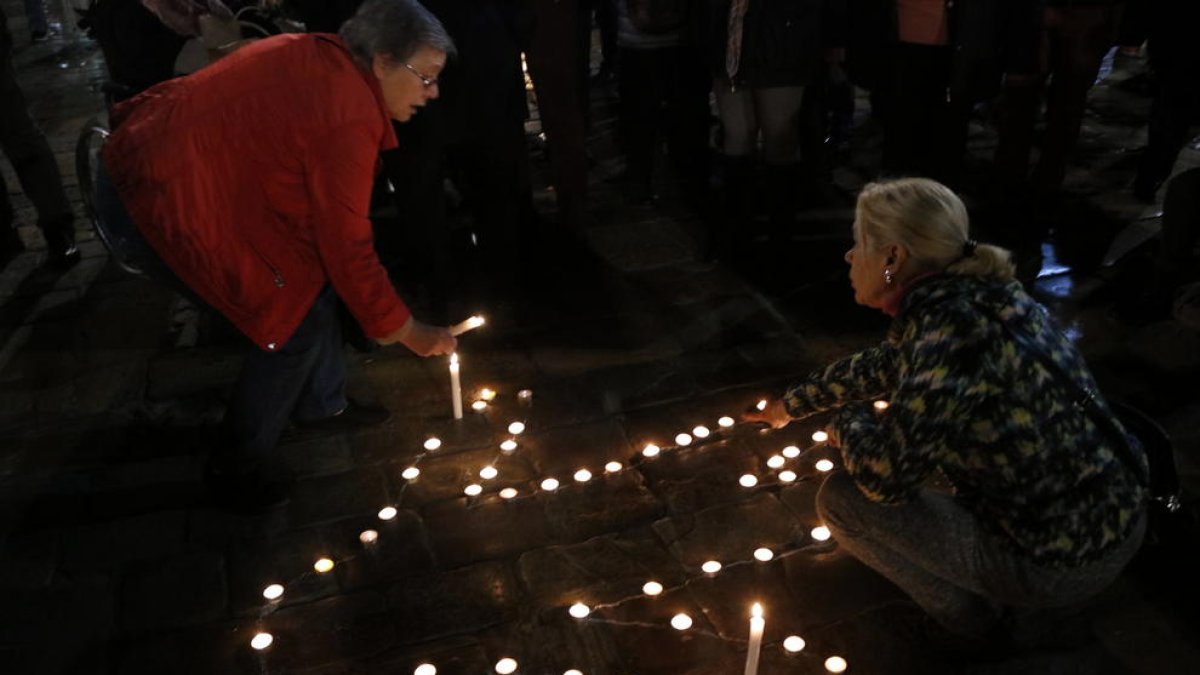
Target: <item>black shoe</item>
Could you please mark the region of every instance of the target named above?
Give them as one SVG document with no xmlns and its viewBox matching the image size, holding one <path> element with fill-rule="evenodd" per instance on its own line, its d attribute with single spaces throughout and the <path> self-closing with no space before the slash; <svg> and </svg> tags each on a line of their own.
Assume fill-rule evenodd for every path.
<svg viewBox="0 0 1200 675">
<path fill-rule="evenodd" d="M 289 435 L 289 440 L 305 439 L 327 435 L 350 432 L 382 425 L 391 418 L 391 412 L 382 406 L 360 403 L 350 399 L 347 407 L 336 415 L 322 419 L 307 421 L 295 421 L 296 431 Z"/>
<path fill-rule="evenodd" d="M 211 495 L 219 506 L 232 512 L 246 515 L 257 514 L 285 504 L 289 501 L 290 481 L 284 479 L 268 477 L 258 468 L 243 470 L 210 460 L 204 471 L 204 481 Z"/>
<path fill-rule="evenodd" d="M 65 233 L 51 233 L 45 235 L 48 253 L 47 265 L 60 270 L 67 270 L 79 263 L 81 259 L 81 254 L 75 245 L 73 232 Z"/>
</svg>

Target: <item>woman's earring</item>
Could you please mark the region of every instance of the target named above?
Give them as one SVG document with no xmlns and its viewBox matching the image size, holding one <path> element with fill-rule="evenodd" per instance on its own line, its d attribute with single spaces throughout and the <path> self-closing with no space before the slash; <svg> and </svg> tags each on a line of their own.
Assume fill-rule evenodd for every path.
<svg viewBox="0 0 1200 675">
<path fill-rule="evenodd" d="M 884 275 L 885 283 L 889 285 L 893 284 L 894 280 L 894 276 L 893 272 L 889 269 L 884 269 Z"/>
</svg>

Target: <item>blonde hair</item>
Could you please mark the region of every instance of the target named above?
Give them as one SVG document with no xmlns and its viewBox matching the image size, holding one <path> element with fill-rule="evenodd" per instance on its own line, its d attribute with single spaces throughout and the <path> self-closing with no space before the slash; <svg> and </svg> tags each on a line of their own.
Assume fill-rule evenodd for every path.
<svg viewBox="0 0 1200 675">
<path fill-rule="evenodd" d="M 1006 281 L 1014 279 L 1015 271 L 1009 251 L 993 245 L 977 244 L 969 255 L 969 218 L 965 205 L 953 191 L 938 182 L 923 178 L 903 178 L 867 184 L 860 192 L 856 208 L 856 225 L 864 242 L 869 240 L 882 244 L 895 243 L 904 245 L 917 269 L 959 275 L 975 275 L 991 277 Z"/>
</svg>

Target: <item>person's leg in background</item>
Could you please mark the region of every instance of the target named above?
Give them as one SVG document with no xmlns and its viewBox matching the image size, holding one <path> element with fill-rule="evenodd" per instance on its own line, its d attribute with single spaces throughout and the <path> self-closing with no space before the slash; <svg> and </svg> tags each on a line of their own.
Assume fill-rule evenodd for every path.
<svg viewBox="0 0 1200 675">
<path fill-rule="evenodd" d="M 1188 139 L 1193 120 L 1200 118 L 1200 72 L 1181 66 L 1168 58 L 1154 59 L 1154 44 L 1151 44 L 1151 61 L 1155 69 L 1158 89 L 1152 104 L 1149 123 L 1147 144 L 1139 165 L 1133 188 L 1135 196 L 1148 203 L 1154 202 L 1159 189 L 1170 175 L 1182 148 Z"/>
<path fill-rule="evenodd" d="M 702 214 L 708 212 L 709 182 L 711 175 L 711 154 L 709 146 L 709 125 L 710 119 L 709 96 L 713 82 L 704 66 L 704 62 L 698 50 L 690 46 L 663 49 L 663 68 L 661 84 L 666 104 L 666 116 L 663 125 L 669 160 L 676 175 L 682 182 L 682 198 L 693 212 Z"/>
<path fill-rule="evenodd" d="M 720 158 L 723 189 L 721 208 L 714 210 L 714 217 L 709 220 L 709 238 L 706 257 L 710 259 L 728 254 L 740 245 L 745 245 L 753 236 L 755 204 L 753 189 L 759 128 L 753 92 L 750 88 L 732 88 L 727 78 L 721 77 L 713 83 L 722 130 L 722 143 Z"/>
<path fill-rule="evenodd" d="M 626 48 L 621 50 L 622 67 L 619 79 L 621 142 L 626 159 L 626 198 L 633 203 L 644 203 L 655 199 L 653 184 L 654 163 L 658 141 L 659 116 L 663 94 L 661 86 L 664 76 L 660 49 L 638 49 Z"/>
<path fill-rule="evenodd" d="M 1049 195 L 1059 193 L 1065 177 L 1067 163 L 1078 141 L 1088 94 L 1094 84 L 1105 54 L 1115 43 L 1116 30 L 1120 23 L 1121 10 L 1120 5 L 1059 8 L 1049 8 L 1045 11 L 1046 31 L 1053 35 L 1049 60 L 1052 75 L 1047 92 L 1046 127 L 1041 146 L 1041 155 L 1031 177 L 1032 187 L 1036 192 Z"/>
<path fill-rule="evenodd" d="M 801 113 L 804 97 L 805 86 L 788 86 L 758 89 L 754 90 L 755 106 L 761 126 L 771 232 L 773 237 L 786 239 L 791 235 L 795 225 L 795 216 L 799 205 L 796 198 L 802 189 L 803 171 L 800 154 Z"/>
<path fill-rule="evenodd" d="M 1189 273 L 1192 279 L 1196 279 L 1195 248 L 1200 236 L 1200 168 L 1194 168 L 1176 175 L 1169 183 L 1164 200 L 1162 222 L 1162 237 L 1156 273 L 1159 277 L 1155 287 L 1168 297 L 1179 285 L 1188 281 Z"/>
<path fill-rule="evenodd" d="M 42 231 L 48 247 L 48 262 L 55 267 L 67 268 L 79 262 L 80 255 L 75 246 L 72 208 L 65 192 L 56 160 L 45 137 L 30 115 L 24 95 L 17 81 L 12 59 L 12 43 L 6 17 L 0 12 L 0 148 L 11 162 L 26 195 L 34 205 L 38 215 L 38 226 Z"/>
</svg>

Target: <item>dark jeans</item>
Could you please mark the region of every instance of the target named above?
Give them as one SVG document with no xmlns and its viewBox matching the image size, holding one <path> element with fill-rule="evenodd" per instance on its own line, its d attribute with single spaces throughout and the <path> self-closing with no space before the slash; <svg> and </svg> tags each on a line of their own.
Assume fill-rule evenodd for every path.
<svg viewBox="0 0 1200 675">
<path fill-rule="evenodd" d="M 1060 189 L 1066 173 L 1067 161 L 1078 140 L 1088 94 L 1096 79 L 1104 56 L 1113 44 L 1121 15 L 1121 6 L 1078 6 L 1046 9 L 1042 49 L 1042 70 L 1037 81 L 1030 84 L 1009 86 L 1004 92 L 999 123 L 999 143 L 996 153 L 996 165 L 1002 181 L 1007 187 L 1019 187 L 1025 183 L 1033 142 L 1035 124 L 1043 93 L 1046 99 L 1046 126 L 1041 143 L 1041 154 L 1032 176 L 1033 188 L 1042 193 L 1054 193 Z"/>
<path fill-rule="evenodd" d="M 909 44 L 897 44 L 891 50 L 889 62 L 890 76 L 879 85 L 880 106 L 878 110 L 884 131 L 883 166 L 885 172 L 894 175 L 911 175 L 928 177 L 950 183 L 958 175 L 965 149 L 971 104 L 965 101 L 950 100 L 948 95 L 952 61 L 951 48 Z"/>
<path fill-rule="evenodd" d="M 1178 65 L 1165 60 L 1154 60 L 1152 50 L 1152 63 L 1155 68 L 1158 90 L 1152 105 L 1148 129 L 1148 143 L 1138 169 L 1137 185 L 1148 194 L 1153 194 L 1167 179 L 1175 164 L 1181 149 L 1188 140 L 1191 127 L 1200 117 L 1200 68 Z"/>
<path fill-rule="evenodd" d="M 269 465 L 272 453 L 289 420 L 312 421 L 332 416 L 346 407 L 345 387 L 346 369 L 338 298 L 331 285 L 327 285 L 317 297 L 312 307 L 287 343 L 276 352 L 265 352 L 249 344 L 223 422 L 223 438 L 214 456 L 218 462 L 246 469 Z M 164 263 L 144 239 L 126 211 L 102 164 L 96 179 L 96 208 L 115 248 L 150 277 L 178 291 L 202 307 L 207 307 Z"/>
<path fill-rule="evenodd" d="M 622 139 L 628 165 L 628 176 L 633 189 L 650 193 L 654 160 L 660 137 L 665 136 L 671 162 L 681 177 L 697 188 L 706 184 L 708 173 L 708 98 L 711 82 L 703 60 L 693 47 L 669 47 L 653 49 L 620 49 L 620 58 L 622 65 L 619 75 Z"/>
<path fill-rule="evenodd" d="M 0 11 L 0 148 L 12 164 L 25 193 L 33 204 L 38 214 L 38 224 L 52 247 L 73 241 L 73 212 L 65 192 L 57 163 L 44 135 L 30 116 L 24 95 L 17 81 L 12 59 L 12 41 L 5 16 Z M 15 216 L 6 185 L 0 176 L 0 232 L 13 226 Z"/>
<path fill-rule="evenodd" d="M 1185 270 L 1194 269 L 1192 261 L 1196 244 L 1200 236 L 1200 168 L 1193 168 L 1174 177 L 1169 183 L 1163 205 L 1162 228 L 1162 245 L 1160 250 L 1161 274 L 1181 277 Z"/>
</svg>

